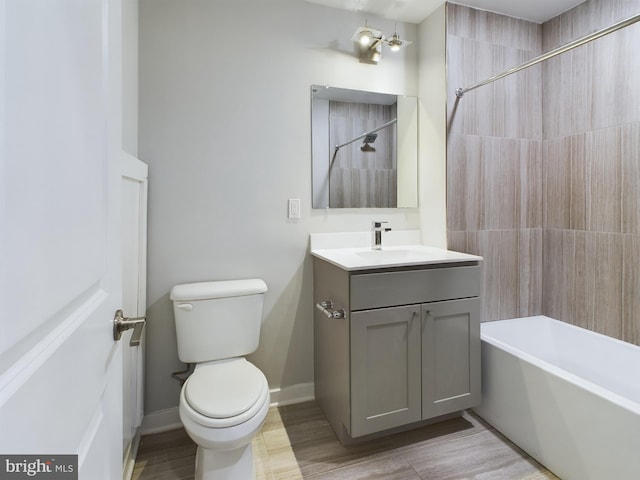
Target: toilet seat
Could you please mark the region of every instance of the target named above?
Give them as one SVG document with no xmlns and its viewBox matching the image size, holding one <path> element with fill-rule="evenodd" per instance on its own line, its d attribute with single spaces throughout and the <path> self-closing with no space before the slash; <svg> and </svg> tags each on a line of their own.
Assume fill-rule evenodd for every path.
<svg viewBox="0 0 640 480">
<path fill-rule="evenodd" d="M 213 428 L 221 428 L 234 426 L 244 422 L 256 415 L 260 411 L 269 395 L 268 385 L 265 376 L 259 369 L 243 358 L 235 358 L 203 364 L 199 364 L 183 386 L 184 399 L 196 415 L 194 419 L 200 423 Z"/>
</svg>

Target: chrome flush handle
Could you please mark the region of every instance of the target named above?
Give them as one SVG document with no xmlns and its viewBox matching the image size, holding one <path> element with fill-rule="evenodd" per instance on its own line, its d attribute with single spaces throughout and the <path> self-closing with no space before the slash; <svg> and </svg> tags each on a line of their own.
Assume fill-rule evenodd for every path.
<svg viewBox="0 0 640 480">
<path fill-rule="evenodd" d="M 133 317 L 135 318 L 124 317 L 122 309 L 117 309 L 114 319 L 113 334 L 114 341 L 120 341 L 123 332 L 129 329 L 133 328 L 134 330 L 129 343 L 130 346 L 139 346 L 142 332 L 146 319 L 145 317 Z"/>
</svg>

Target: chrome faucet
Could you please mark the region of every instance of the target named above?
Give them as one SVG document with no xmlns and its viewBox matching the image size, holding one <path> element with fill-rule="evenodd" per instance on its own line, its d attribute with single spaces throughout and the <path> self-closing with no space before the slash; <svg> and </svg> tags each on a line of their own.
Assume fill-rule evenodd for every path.
<svg viewBox="0 0 640 480">
<path fill-rule="evenodd" d="M 383 221 L 384 222 L 376 221 L 372 221 L 372 250 L 381 250 L 382 246 L 382 233 L 383 231 L 387 232 L 391 231 L 391 228 L 382 227 L 382 224 L 386 224 L 389 222 Z"/>
</svg>

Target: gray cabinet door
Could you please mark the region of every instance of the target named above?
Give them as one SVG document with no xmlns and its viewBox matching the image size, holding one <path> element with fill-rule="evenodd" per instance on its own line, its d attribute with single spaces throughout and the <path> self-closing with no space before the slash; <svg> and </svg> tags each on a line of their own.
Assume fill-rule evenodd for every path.
<svg viewBox="0 0 640 480">
<path fill-rule="evenodd" d="M 410 423 L 421 420 L 421 384 L 420 361 L 421 357 L 420 332 L 420 305 L 360 311 L 351 313 L 351 436 L 356 437 Z"/>
<path fill-rule="evenodd" d="M 480 324 L 479 320 L 480 302 L 479 298 L 472 298 L 431 303 L 422 305 L 422 320 L 423 324 L 422 337 L 422 414 L 425 419 L 475 406 L 480 403 L 481 394 L 480 379 Z"/>
</svg>

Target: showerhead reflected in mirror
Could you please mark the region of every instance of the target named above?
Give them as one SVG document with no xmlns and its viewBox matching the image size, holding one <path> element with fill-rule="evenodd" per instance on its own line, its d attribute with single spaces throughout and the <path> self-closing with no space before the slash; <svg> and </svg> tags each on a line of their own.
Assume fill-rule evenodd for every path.
<svg viewBox="0 0 640 480">
<path fill-rule="evenodd" d="M 364 143 L 372 143 L 376 140 L 377 136 L 377 134 L 373 133 L 368 133 L 370 134 L 366 134 L 365 139 L 363 142 Z"/>
<path fill-rule="evenodd" d="M 320 86 L 311 86 L 312 108 L 313 208 L 376 208 L 417 207 L 417 98 Z"/>
</svg>

